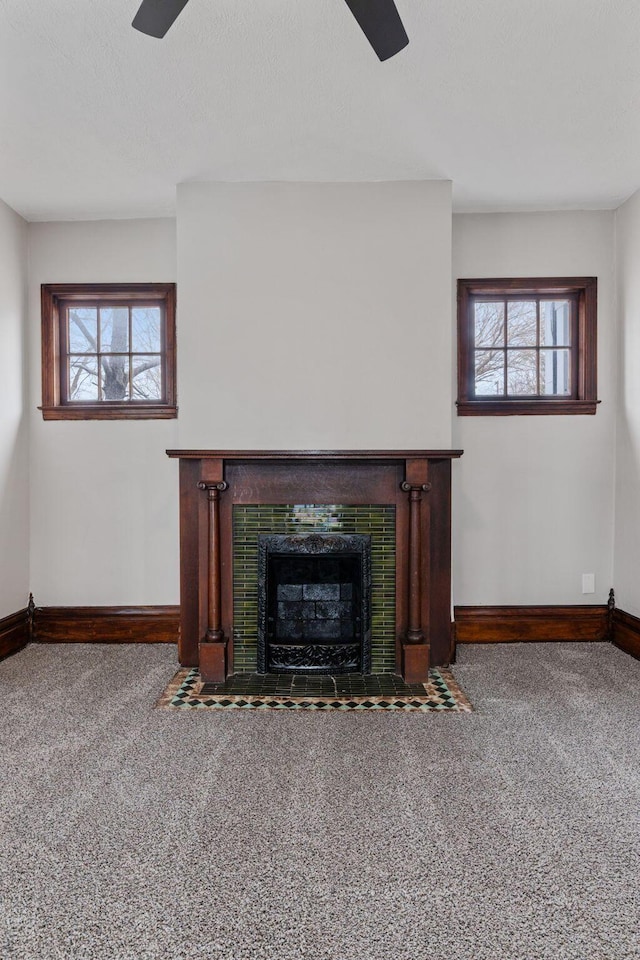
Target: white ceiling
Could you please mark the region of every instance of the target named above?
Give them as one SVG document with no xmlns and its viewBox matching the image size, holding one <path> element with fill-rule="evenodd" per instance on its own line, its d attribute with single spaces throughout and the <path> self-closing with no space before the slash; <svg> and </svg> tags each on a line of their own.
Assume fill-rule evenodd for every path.
<svg viewBox="0 0 640 960">
<path fill-rule="evenodd" d="M 174 212 L 175 184 L 191 180 L 387 180 L 444 178 L 453 180 L 456 209 L 479 210 L 615 207 L 640 186 L 640 4 L 635 0 L 396 0 L 411 42 L 397 57 L 380 64 L 343 0 L 191 0 L 164 40 L 150 39 L 129 27 L 138 0 L 0 0 L 0 196 L 29 220 L 166 215 Z"/>
</svg>

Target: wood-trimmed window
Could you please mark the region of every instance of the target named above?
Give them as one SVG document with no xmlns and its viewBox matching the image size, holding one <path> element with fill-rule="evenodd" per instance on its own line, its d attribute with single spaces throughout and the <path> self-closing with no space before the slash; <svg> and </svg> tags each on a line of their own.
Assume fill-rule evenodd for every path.
<svg viewBox="0 0 640 960">
<path fill-rule="evenodd" d="M 597 406 L 597 367 L 596 346 L 597 278 L 458 279 L 458 415 L 569 414 L 595 414 Z"/>
<path fill-rule="evenodd" d="M 175 322 L 176 289 L 173 283 L 145 284 L 46 284 L 41 287 L 42 322 L 42 365 L 43 399 L 41 408 L 44 420 L 133 419 L 176 418 L 176 367 Z"/>
</svg>

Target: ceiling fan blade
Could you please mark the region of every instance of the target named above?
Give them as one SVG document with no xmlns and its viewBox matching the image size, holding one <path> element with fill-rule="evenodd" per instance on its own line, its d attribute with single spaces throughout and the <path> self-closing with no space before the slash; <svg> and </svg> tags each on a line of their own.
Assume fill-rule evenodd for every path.
<svg viewBox="0 0 640 960">
<path fill-rule="evenodd" d="M 382 61 L 388 59 L 396 54 L 408 44 L 409 40 L 395 4 L 394 0 L 346 0 L 347 4 L 378 57 Z"/>
<path fill-rule="evenodd" d="M 143 33 L 156 38 L 163 38 L 189 0 L 143 0 L 132 22 L 133 27 Z"/>
</svg>

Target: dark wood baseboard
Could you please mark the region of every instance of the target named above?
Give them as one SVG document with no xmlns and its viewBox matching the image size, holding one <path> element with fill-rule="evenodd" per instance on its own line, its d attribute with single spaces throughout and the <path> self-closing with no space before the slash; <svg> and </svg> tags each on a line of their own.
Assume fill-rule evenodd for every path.
<svg viewBox="0 0 640 960">
<path fill-rule="evenodd" d="M 621 610 L 615 609 L 613 613 L 612 622 L 612 642 L 623 651 L 640 660 L 640 618 L 636 617 Z"/>
<path fill-rule="evenodd" d="M 547 641 L 604 641 L 608 639 L 608 609 L 606 605 L 574 605 L 568 606 L 454 606 L 455 630 L 458 643 L 542 642 Z"/>
<path fill-rule="evenodd" d="M 102 606 L 98 607 L 36 607 L 33 619 L 33 641 L 41 643 L 60 642 L 89 643 L 177 643 L 179 636 L 180 606 L 140 606 L 136 607 Z"/>
<path fill-rule="evenodd" d="M 0 660 L 8 656 L 19 651 L 26 646 L 29 641 L 30 629 L 28 608 L 23 609 L 0 620 Z"/>
<path fill-rule="evenodd" d="M 459 606 L 454 608 L 455 621 L 452 627 L 458 643 L 483 643 L 569 641 L 603 641 L 608 639 L 607 607 L 603 605 L 576 605 L 572 606 Z M 36 642 L 178 643 L 180 608 L 175 606 L 105 607 L 44 607 L 34 609 L 32 640 Z M 19 651 L 26 646 L 30 638 L 29 612 L 26 608 L 0 620 L 0 659 Z M 620 649 L 640 659 L 640 618 L 617 609 L 613 612 L 611 641 Z"/>
</svg>

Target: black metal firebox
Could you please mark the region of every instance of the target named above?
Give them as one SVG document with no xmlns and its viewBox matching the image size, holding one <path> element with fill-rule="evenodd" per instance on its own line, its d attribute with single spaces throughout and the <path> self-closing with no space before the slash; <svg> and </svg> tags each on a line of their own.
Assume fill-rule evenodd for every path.
<svg viewBox="0 0 640 960">
<path fill-rule="evenodd" d="M 371 589 L 371 536 L 313 533 L 304 535 L 261 535 L 258 539 L 258 673 L 311 673 L 316 674 L 371 673 L 370 597 Z"/>
</svg>

